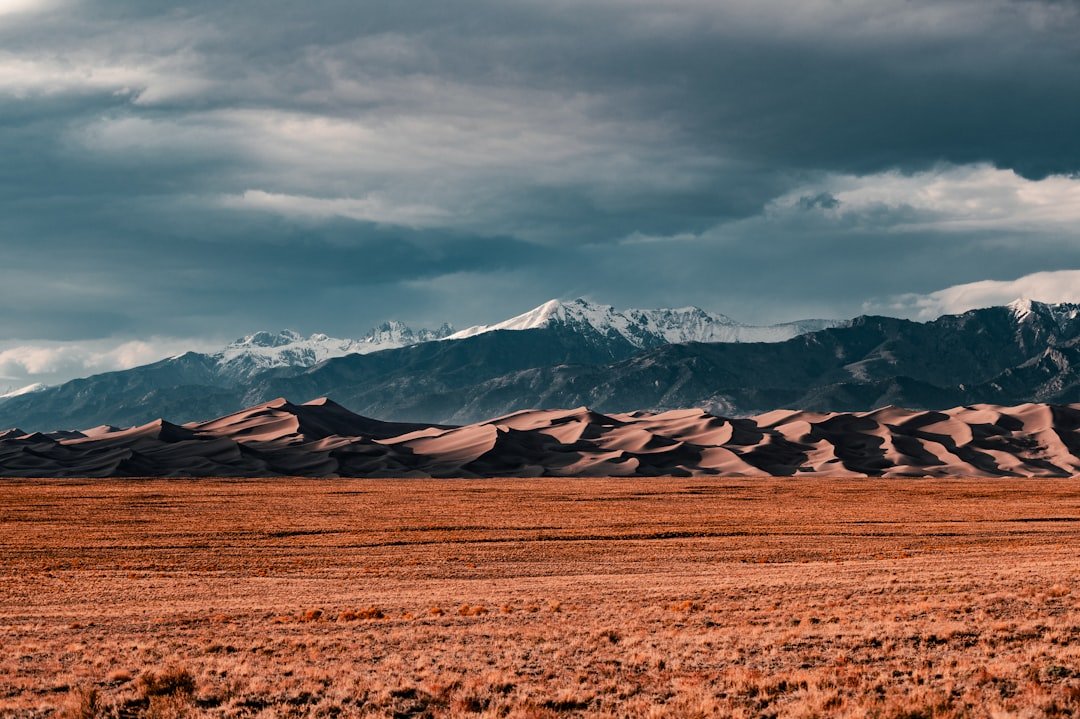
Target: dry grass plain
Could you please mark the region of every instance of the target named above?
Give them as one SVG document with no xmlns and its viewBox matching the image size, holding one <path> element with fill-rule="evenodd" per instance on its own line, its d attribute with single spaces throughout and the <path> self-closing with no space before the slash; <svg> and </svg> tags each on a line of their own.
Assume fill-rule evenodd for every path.
<svg viewBox="0 0 1080 719">
<path fill-rule="evenodd" d="M 681 479 L 428 481 L 430 480 L 268 480 L 0 481 L 0 717 L 631 717 L 1080 717 L 1080 482 L 1064 480 L 727 480 Z"/>
</svg>

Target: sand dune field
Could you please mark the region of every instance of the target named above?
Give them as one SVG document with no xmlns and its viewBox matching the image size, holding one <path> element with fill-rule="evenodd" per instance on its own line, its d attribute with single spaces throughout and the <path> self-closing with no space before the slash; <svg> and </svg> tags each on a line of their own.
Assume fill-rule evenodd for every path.
<svg viewBox="0 0 1080 719">
<path fill-rule="evenodd" d="M 108 427 L 27 434 L 16 428 L 0 432 L 0 477 L 204 476 L 231 477 L 293 476 L 324 477 L 730 476 L 1065 477 L 1080 474 L 1080 405 L 1025 404 L 1011 407 L 978 405 L 935 412 L 886 407 L 859 413 L 775 411 L 749 418 L 723 418 L 698 409 L 603 414 L 584 407 L 561 410 L 526 410 L 462 427 L 386 422 L 358 415 L 325 398 L 298 405 L 280 398 L 214 420 L 177 425 L 163 419 L 127 429 Z"/>
</svg>

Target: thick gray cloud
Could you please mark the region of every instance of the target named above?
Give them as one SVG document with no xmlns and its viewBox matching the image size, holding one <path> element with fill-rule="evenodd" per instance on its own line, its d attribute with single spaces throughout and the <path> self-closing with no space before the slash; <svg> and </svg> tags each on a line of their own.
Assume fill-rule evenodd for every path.
<svg viewBox="0 0 1080 719">
<path fill-rule="evenodd" d="M 451 2 L 258 1 L 159 3 L 148 0 L 0 0 L 0 300 L 0 348 L 67 341 L 229 337 L 267 326 L 356 335 L 381 318 L 468 324 L 499 319 L 550 298 L 582 295 L 620 305 L 697 304 L 749 321 L 852 315 L 867 307 L 915 308 L 889 298 L 932 293 L 954 285 L 1080 267 L 1080 93 L 1080 6 L 1055 0 L 924 0 L 826 1 L 455 0 Z"/>
</svg>

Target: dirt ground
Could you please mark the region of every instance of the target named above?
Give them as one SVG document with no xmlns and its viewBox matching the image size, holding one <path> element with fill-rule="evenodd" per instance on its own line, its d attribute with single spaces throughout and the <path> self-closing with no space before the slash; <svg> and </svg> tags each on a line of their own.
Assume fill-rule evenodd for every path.
<svg viewBox="0 0 1080 719">
<path fill-rule="evenodd" d="M 1080 480 L 860 480 L 800 479 L 404 480 L 117 480 L 0 482 L 0 717 L 564 717 L 1080 717 Z"/>
</svg>

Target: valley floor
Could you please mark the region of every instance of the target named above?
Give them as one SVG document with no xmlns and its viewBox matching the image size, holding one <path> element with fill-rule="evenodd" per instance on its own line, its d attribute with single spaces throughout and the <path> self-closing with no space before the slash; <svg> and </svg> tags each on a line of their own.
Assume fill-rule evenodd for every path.
<svg viewBox="0 0 1080 719">
<path fill-rule="evenodd" d="M 426 480 L 122 480 L 0 481 L 0 717 L 362 717 L 564 717 L 1005 717 L 1080 716 L 1080 482 L 1073 480 L 800 480 L 663 479 L 430 481 Z"/>
</svg>

